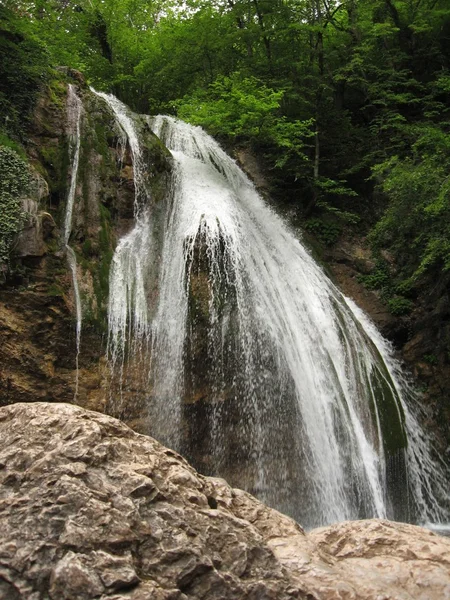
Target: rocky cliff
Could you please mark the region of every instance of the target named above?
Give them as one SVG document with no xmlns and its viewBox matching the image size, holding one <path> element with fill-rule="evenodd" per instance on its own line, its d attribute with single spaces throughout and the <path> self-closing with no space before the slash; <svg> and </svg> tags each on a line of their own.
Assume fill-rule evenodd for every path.
<svg viewBox="0 0 450 600">
<path fill-rule="evenodd" d="M 72 281 L 64 249 L 63 232 L 66 206 L 72 171 L 71 155 L 72 131 L 67 99 L 68 85 L 73 85 L 82 102 L 80 157 L 72 220 L 72 231 L 69 243 L 76 253 L 83 318 L 80 359 L 79 387 L 76 402 L 89 408 L 104 409 L 108 393 L 105 387 L 106 310 L 108 297 L 109 267 L 117 239 L 129 229 L 133 222 L 134 187 L 132 162 L 129 147 L 124 144 L 114 118 L 103 101 L 91 92 L 78 72 L 63 70 L 42 91 L 29 127 L 26 150 L 31 168 L 33 184 L 21 203 L 27 215 L 23 230 L 17 239 L 10 271 L 5 281 L 0 282 L 0 388 L 3 404 L 18 400 L 72 401 L 75 395 L 76 363 L 74 304 Z M 158 202 L 165 194 L 170 166 L 167 152 L 143 121 L 142 136 L 154 201 Z"/>
<path fill-rule="evenodd" d="M 78 73 L 65 71 L 48 85 L 39 100 L 29 130 L 27 150 L 32 169 L 33 184 L 27 196 L 22 198 L 27 220 L 17 242 L 11 273 L 0 289 L 0 406 L 16 401 L 73 401 L 84 407 L 107 412 L 125 420 L 139 431 L 149 432 L 147 416 L 152 393 L 139 356 L 134 360 L 125 360 L 124 369 L 117 369 L 120 393 L 115 394 L 107 387 L 118 383 L 109 379 L 105 358 L 106 342 L 106 313 L 110 264 L 117 241 L 134 223 L 134 178 L 131 151 L 106 104 L 89 90 Z M 211 382 L 205 374 L 213 366 L 207 352 L 207 336 L 204 325 L 208 316 L 207 276 L 204 263 L 207 259 L 201 245 L 194 251 L 194 273 L 189 282 L 189 320 L 196 324 L 196 333 L 190 338 L 191 378 L 185 386 L 186 392 L 182 409 L 181 450 L 205 475 L 217 472 L 212 464 L 213 437 L 210 418 L 215 408 L 211 402 Z M 367 292 L 358 281 L 358 273 L 371 269 L 371 259 L 358 243 L 351 245 L 348 241 L 329 256 L 335 275 L 343 290 L 367 310 L 388 335 L 400 344 L 407 322 L 390 316 L 374 292 Z M 74 86 L 82 102 L 80 163 L 69 243 L 76 253 L 83 316 L 78 391 L 75 395 L 76 372 L 75 305 L 72 282 L 64 245 L 64 219 L 73 166 L 73 119 L 68 110 L 68 85 Z M 136 119 L 148 171 L 144 176 L 150 183 L 155 206 L 162 205 L 168 188 L 170 157 L 143 119 Z M 251 452 L 239 426 L 241 418 L 239 399 L 225 388 L 222 399 L 227 401 L 226 439 L 229 443 L 229 466 L 221 474 L 243 487 L 241 457 L 251 463 Z M 407 339 L 413 360 L 420 368 L 421 340 L 428 345 L 445 314 L 445 304 L 441 303 L 433 316 L 431 328 Z M 443 402 L 433 404 L 430 384 L 430 429 L 437 430 L 435 422 L 446 423 Z M 445 389 L 445 370 L 436 383 Z M 253 176 L 257 184 L 264 187 L 263 176 Z M 433 382 L 436 365 L 429 369 L 429 380 Z M 285 437 L 284 446 L 292 446 L 292 440 Z M 445 448 L 445 434 L 438 449 Z M 234 379 L 232 371 L 226 381 Z"/>
<path fill-rule="evenodd" d="M 116 419 L 66 404 L 15 404 L 0 409 L 0 511 L 2 519 L 0 534 L 0 598 L 7 600 L 86 600 L 94 598 L 122 600 L 252 599 L 367 600 L 441 600 L 450 596 L 450 541 L 422 528 L 383 521 L 365 521 L 344 523 L 306 533 L 294 521 L 267 507 L 248 494 L 228 486 L 224 480 L 201 477 L 181 457 L 147 437 L 137 434 Z"/>
<path fill-rule="evenodd" d="M 63 249 L 62 230 L 72 167 L 70 151 L 71 136 L 67 97 L 68 84 L 74 85 L 83 103 L 81 123 L 81 151 L 70 242 L 76 251 L 83 312 L 83 333 L 81 339 L 79 390 L 76 402 L 87 408 L 105 409 L 108 396 L 105 360 L 106 330 L 109 266 L 117 241 L 133 224 L 134 185 L 130 148 L 124 144 L 114 119 L 104 103 L 89 90 L 78 72 L 62 69 L 41 93 L 28 127 L 26 151 L 32 167 L 32 186 L 22 201 L 27 217 L 23 230 L 16 241 L 12 271 L 5 282 L 0 282 L 0 387 L 4 404 L 15 400 L 73 401 L 75 389 L 75 357 L 76 353 L 73 292 L 70 272 Z M 450 381 L 448 351 L 450 303 L 448 281 L 444 278 L 433 285 L 425 285 L 411 315 L 393 316 L 381 301 L 379 292 L 368 290 L 359 282 L 360 276 L 373 272 L 375 264 L 363 240 L 354 236 L 342 240 L 331 250 L 326 248 L 323 255 L 340 287 L 370 315 L 388 338 L 393 341 L 425 391 L 431 425 L 441 437 L 440 447 L 445 448 L 450 432 L 445 424 L 449 422 L 448 386 Z M 167 152 L 143 122 L 142 131 L 154 202 L 161 202 L 167 189 L 170 160 Z M 256 158 L 249 152 L 239 151 L 236 156 L 263 193 L 268 196 L 270 189 Z M 198 412 L 201 419 L 206 408 L 196 400 L 205 397 L 204 382 L 200 376 L 193 389 L 187 392 L 186 413 Z M 129 400 L 125 389 L 124 401 L 131 420 L 139 419 L 139 406 L 133 407 L 135 380 L 131 372 Z M 197 299 L 197 313 L 204 302 L 201 278 L 191 281 L 191 297 Z M 194 354 L 203 367 L 204 342 L 199 334 Z"/>
</svg>

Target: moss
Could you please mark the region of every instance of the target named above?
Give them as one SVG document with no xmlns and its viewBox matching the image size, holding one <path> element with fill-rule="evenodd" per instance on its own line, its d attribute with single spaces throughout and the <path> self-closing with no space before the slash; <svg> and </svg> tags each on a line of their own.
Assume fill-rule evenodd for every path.
<svg viewBox="0 0 450 600">
<path fill-rule="evenodd" d="M 104 158 L 106 164 L 114 167 L 114 162 L 112 156 L 111 148 L 117 143 L 116 124 L 114 119 L 106 107 L 104 102 L 99 100 L 96 96 L 88 95 L 85 99 L 86 114 L 88 121 L 88 134 L 90 138 L 90 146 L 94 149 Z"/>
<path fill-rule="evenodd" d="M 52 78 L 47 85 L 47 94 L 50 101 L 53 105 L 61 109 L 65 107 L 67 94 L 67 85 L 65 79 L 61 76 Z"/>
<path fill-rule="evenodd" d="M 332 245 L 336 243 L 341 233 L 341 228 L 336 222 L 319 218 L 309 218 L 304 225 L 304 227 L 308 232 L 313 234 L 325 245 Z"/>
<path fill-rule="evenodd" d="M 78 167 L 78 183 L 81 183 L 83 205 L 84 223 L 89 223 L 90 216 L 89 211 L 89 196 L 88 177 L 89 161 L 90 147 L 86 137 L 82 135 L 80 147 L 80 153 Z"/>
<path fill-rule="evenodd" d="M 89 239 L 87 239 L 83 242 L 82 247 L 82 254 L 87 258 L 91 257 L 94 252 L 92 241 Z"/>
<path fill-rule="evenodd" d="M 48 145 L 44 145 L 39 149 L 44 170 L 43 175 L 47 182 L 49 187 L 50 205 L 58 210 L 54 218 L 58 224 L 62 224 L 64 220 L 65 206 L 65 202 L 67 195 L 67 185 L 69 166 L 70 164 L 67 140 L 63 140 L 59 146 Z"/>
<path fill-rule="evenodd" d="M 23 146 L 19 142 L 14 140 L 5 132 L 0 130 L 0 146 L 6 147 L 11 149 L 15 151 L 22 159 L 27 160 L 27 156 Z"/>
<path fill-rule="evenodd" d="M 160 203 L 165 199 L 167 195 L 168 181 L 166 173 L 161 173 L 154 177 L 150 181 L 150 186 L 152 194 L 152 198 L 155 203 Z"/>
<path fill-rule="evenodd" d="M 389 374 L 377 371 L 371 375 L 371 382 L 375 393 L 382 434 L 384 448 L 387 455 L 395 455 L 399 449 L 407 448 L 407 439 L 404 427 L 404 414 L 395 392 L 388 384 Z"/>
<path fill-rule="evenodd" d="M 65 260 L 61 256 L 57 256 L 49 254 L 46 261 L 46 270 L 49 278 L 67 277 L 67 264 Z"/>
<path fill-rule="evenodd" d="M 112 236 L 111 219 L 111 215 L 106 206 L 100 205 L 101 226 L 99 234 L 99 244 L 100 260 L 98 264 L 97 284 L 94 288 L 96 294 L 98 306 L 103 310 L 106 317 L 106 303 L 109 293 L 109 274 L 110 266 L 113 256 L 113 252 L 111 240 Z"/>
<path fill-rule="evenodd" d="M 55 297 L 64 296 L 64 291 L 62 287 L 57 283 L 52 283 L 47 289 L 47 295 L 51 297 Z"/>
<path fill-rule="evenodd" d="M 101 252 L 106 252 L 111 250 L 111 214 L 109 210 L 105 205 L 101 204 L 100 209 L 101 227 L 99 235 L 99 246 Z"/>
<path fill-rule="evenodd" d="M 97 217 L 96 211 L 92 214 L 90 203 L 95 199 L 90 198 L 90 188 L 89 183 L 93 178 L 99 181 L 101 186 L 99 196 L 104 197 L 105 188 L 107 184 L 109 172 L 115 168 L 114 162 L 110 148 L 108 144 L 108 136 L 111 128 L 110 117 L 108 114 L 108 121 L 100 120 L 96 120 L 96 115 L 91 115 L 87 111 L 85 117 L 86 121 L 81 142 L 81 148 L 78 172 L 78 178 L 82 185 L 82 192 L 84 200 L 84 217 L 86 223 L 92 223 L 93 214 L 96 221 Z M 97 243 L 93 239 L 91 251 L 92 256 L 96 251 Z M 95 168 L 92 167 L 92 159 L 95 159 Z M 99 154 L 103 160 L 97 160 Z"/>
<path fill-rule="evenodd" d="M 57 252 L 60 248 L 61 242 L 55 237 L 47 241 L 46 245 L 48 253 L 53 253 Z"/>
<path fill-rule="evenodd" d="M 98 111 L 94 98 L 87 94 L 84 100 L 85 108 L 78 169 L 78 181 L 82 187 L 84 223 L 88 226 L 84 233 L 86 237 L 79 247 L 75 247 L 78 263 L 84 273 L 88 272 L 92 278 L 93 294 L 83 294 L 83 319 L 86 325 L 97 331 L 104 332 L 106 324 L 107 301 L 109 292 L 109 269 L 113 254 L 113 233 L 111 213 L 107 206 L 98 201 L 109 197 L 108 188 L 111 177 L 116 168 L 114 156 L 109 144 L 114 123 L 108 111 Z M 94 178 L 99 184 L 95 197 L 92 197 L 92 187 L 89 182 Z M 99 154 L 103 160 L 98 160 Z M 98 204 L 92 207 L 93 202 Z"/>
<path fill-rule="evenodd" d="M 94 310 L 92 298 L 88 297 L 83 297 L 82 301 L 83 305 L 83 325 L 84 329 L 89 328 L 100 331 L 104 330 L 103 329 L 101 321 L 98 317 L 95 310 Z"/>
<path fill-rule="evenodd" d="M 50 193 L 58 195 L 60 199 L 65 197 L 67 189 L 67 179 L 70 162 L 68 141 L 64 140 L 57 145 L 53 144 L 44 144 L 39 147 L 39 151 L 42 164 L 45 170 L 45 176 L 48 184 Z"/>
<path fill-rule="evenodd" d="M 108 129 L 104 124 L 100 122 L 96 122 L 94 125 L 95 137 L 96 142 L 95 147 L 98 152 L 102 156 L 106 159 L 109 159 L 110 151 L 109 153 L 108 136 Z"/>
<path fill-rule="evenodd" d="M 79 252 L 78 248 L 75 248 L 75 252 L 77 260 L 77 265 L 81 267 L 83 271 L 91 271 L 91 263 L 89 259 Z"/>
<path fill-rule="evenodd" d="M 113 257 L 111 216 L 107 207 L 100 204 L 100 228 L 97 243 L 92 240 L 88 239 L 84 241 L 77 255 L 78 262 L 83 271 L 87 271 L 92 275 L 93 288 L 95 299 L 85 296 L 83 298 L 83 320 L 91 327 L 100 332 L 105 332 L 107 321 L 107 303 L 109 292 L 109 275 L 110 265 Z"/>
</svg>

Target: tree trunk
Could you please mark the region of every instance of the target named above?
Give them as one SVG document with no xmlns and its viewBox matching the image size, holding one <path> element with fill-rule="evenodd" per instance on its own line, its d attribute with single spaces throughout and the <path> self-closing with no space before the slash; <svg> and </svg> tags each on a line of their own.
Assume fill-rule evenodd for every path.
<svg viewBox="0 0 450 600">
<path fill-rule="evenodd" d="M 253 0 L 253 2 L 258 20 L 259 25 L 263 34 L 263 41 L 265 46 L 267 59 L 268 59 L 269 65 L 271 65 L 272 57 L 271 47 L 270 40 L 266 34 L 263 14 L 260 9 L 260 7 L 257 0 Z"/>
<path fill-rule="evenodd" d="M 317 120 L 316 119 L 315 138 L 315 145 L 314 168 L 314 180 L 317 180 L 319 177 L 320 154 L 319 127 L 318 127 Z"/>
</svg>

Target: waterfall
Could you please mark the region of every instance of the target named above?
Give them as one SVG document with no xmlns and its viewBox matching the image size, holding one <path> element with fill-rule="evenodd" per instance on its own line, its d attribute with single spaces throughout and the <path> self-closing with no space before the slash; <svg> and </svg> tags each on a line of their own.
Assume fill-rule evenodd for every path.
<svg viewBox="0 0 450 600">
<path fill-rule="evenodd" d="M 246 175 L 202 129 L 162 115 L 148 120 L 152 128 L 172 153 L 174 160 L 173 180 L 162 223 L 152 210 L 150 201 L 143 207 L 143 165 L 136 120 L 122 104 L 103 94 L 128 138 L 134 161 L 136 189 L 136 227 L 119 242 L 110 273 L 109 346 L 112 367 L 122 375 L 126 357 L 144 356 L 149 418 L 149 434 L 189 456 L 205 473 L 223 476 L 310 527 L 353 518 L 386 517 L 403 520 L 440 521 L 448 517 L 441 503 L 447 491 L 444 472 L 432 457 L 430 445 L 412 409 L 419 401 L 403 376 L 391 348 L 364 314 L 332 284 L 290 227 L 263 201 Z M 149 275 L 160 262 L 157 282 Z M 154 232 L 163 228 L 162 248 Z"/>
<path fill-rule="evenodd" d="M 127 108 L 124 104 L 111 94 L 107 94 L 102 92 L 98 92 L 91 87 L 91 91 L 106 102 L 116 117 L 120 135 L 120 142 L 123 148 L 127 139 L 128 141 L 132 155 L 134 175 L 135 193 L 135 201 L 134 205 L 135 215 L 138 218 L 145 207 L 149 198 L 148 189 L 146 183 L 146 166 L 144 162 L 143 154 L 139 140 L 139 134 L 135 124 L 135 117 Z"/>
<path fill-rule="evenodd" d="M 139 117 L 133 113 L 113 95 L 90 89 L 93 93 L 106 102 L 115 117 L 119 142 L 122 148 L 122 159 L 125 152 L 126 141 L 128 141 L 132 157 L 135 194 L 134 205 L 135 227 L 119 241 L 112 260 L 110 271 L 110 292 L 108 308 L 108 347 L 107 351 L 110 361 L 112 380 L 116 377 L 119 382 L 118 389 L 111 390 L 122 398 L 125 359 L 128 363 L 135 361 L 145 380 L 150 367 L 146 363 L 152 328 L 151 309 L 148 301 L 150 284 L 154 279 L 155 255 L 153 229 L 149 214 L 150 196 L 144 153 L 140 142 L 139 125 L 149 126 L 143 121 L 138 125 Z M 111 403 L 117 402 L 113 397 Z"/>
<path fill-rule="evenodd" d="M 79 162 L 81 141 L 81 122 L 82 104 L 80 99 L 77 95 L 74 86 L 69 84 L 68 88 L 67 109 L 67 117 L 70 147 L 70 152 L 72 161 L 70 186 L 66 204 L 66 210 L 63 234 L 64 243 L 68 264 L 71 271 L 76 315 L 76 377 L 74 399 L 78 396 L 79 373 L 79 360 L 81 336 L 82 316 L 81 300 L 78 283 L 77 270 L 77 262 L 75 254 L 69 243 L 72 227 L 72 215 L 76 192 L 77 179 Z"/>
</svg>

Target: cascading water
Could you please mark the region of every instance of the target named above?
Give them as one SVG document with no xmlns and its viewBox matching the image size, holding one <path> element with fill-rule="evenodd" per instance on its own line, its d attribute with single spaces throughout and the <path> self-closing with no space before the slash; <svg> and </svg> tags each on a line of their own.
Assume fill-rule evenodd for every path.
<svg viewBox="0 0 450 600">
<path fill-rule="evenodd" d="M 118 100 L 114 95 L 98 92 L 92 88 L 90 88 L 92 92 L 107 103 L 116 118 L 120 134 L 120 143 L 123 148 L 126 141 L 128 139 L 132 155 L 134 173 L 135 193 L 135 201 L 134 205 L 135 215 L 138 218 L 148 202 L 149 195 L 146 183 L 146 166 L 144 162 L 143 154 L 139 140 L 139 135 L 134 122 L 134 117 L 124 104 Z"/>
<path fill-rule="evenodd" d="M 165 422 L 179 407 L 183 392 L 189 331 L 191 281 L 199 262 L 206 276 L 208 310 L 207 349 L 213 371 L 213 408 L 209 410 L 211 438 L 208 450 L 213 456 L 214 470 L 233 476 L 233 462 L 244 456 L 241 472 L 246 486 L 268 502 L 297 517 L 303 524 L 314 525 L 363 516 L 404 516 L 400 494 L 410 488 L 415 511 L 431 511 L 430 517 L 439 518 L 439 506 L 423 496 L 423 466 L 431 464 L 425 445 L 415 433 L 417 425 L 408 411 L 394 373 L 395 366 L 386 345 L 361 312 L 342 296 L 283 222 L 264 204 L 249 180 L 213 140 L 201 130 L 167 117 L 156 117 L 152 127 L 175 156 L 176 164 L 174 192 L 162 258 L 159 305 L 154 325 L 156 339 L 153 343 L 154 397 Z M 239 424 L 228 425 L 227 401 L 239 412 Z M 244 447 L 236 451 L 236 443 Z"/>
<path fill-rule="evenodd" d="M 146 343 L 144 349 L 140 348 L 141 340 L 149 340 L 149 328 L 151 323 L 147 298 L 148 285 L 153 244 L 152 229 L 150 225 L 148 209 L 150 194 L 146 179 L 146 168 L 135 122 L 135 117 L 128 108 L 113 95 L 95 91 L 91 88 L 92 92 L 105 101 L 115 116 L 120 136 L 120 143 L 124 149 L 127 139 L 131 150 L 135 191 L 134 213 L 136 220 L 135 227 L 121 239 L 116 249 L 112 262 L 110 274 L 110 293 L 108 313 L 109 327 L 109 351 L 113 370 L 119 368 L 119 380 L 122 380 L 126 345 L 129 341 L 129 354 L 139 353 L 146 350 Z"/>
<path fill-rule="evenodd" d="M 81 142 L 81 122 L 82 104 L 80 99 L 77 95 L 73 85 L 68 85 L 67 110 L 67 117 L 70 147 L 70 152 L 72 156 L 71 179 L 66 205 L 66 210 L 63 235 L 64 243 L 68 264 L 71 271 L 73 287 L 76 316 L 76 376 L 74 397 L 76 398 L 78 394 L 79 374 L 79 360 L 81 336 L 82 318 L 81 298 L 80 297 L 77 274 L 77 262 L 75 254 L 69 243 L 72 227 L 72 216 L 76 192 Z"/>
<path fill-rule="evenodd" d="M 407 405 L 410 391 L 388 346 L 362 312 L 332 284 L 284 222 L 264 203 L 247 177 L 206 132 L 169 117 L 157 117 L 148 121 L 175 157 L 172 192 L 168 200 L 162 249 L 156 247 L 152 215 L 142 209 L 140 186 L 141 152 L 131 116 L 119 102 L 103 95 L 128 135 L 134 159 L 137 204 L 135 227 L 118 245 L 111 270 L 109 316 L 110 350 L 113 366 L 123 368 L 125 351 L 146 354 L 150 434 L 200 462 L 209 474 L 221 475 L 310 527 L 341 520 L 370 516 L 439 521 L 447 517 L 438 497 L 445 496 L 445 477 L 430 455 L 429 445 Z M 161 262 L 157 290 L 149 275 L 156 260 Z M 123 122 L 126 114 L 131 128 Z"/>
</svg>

